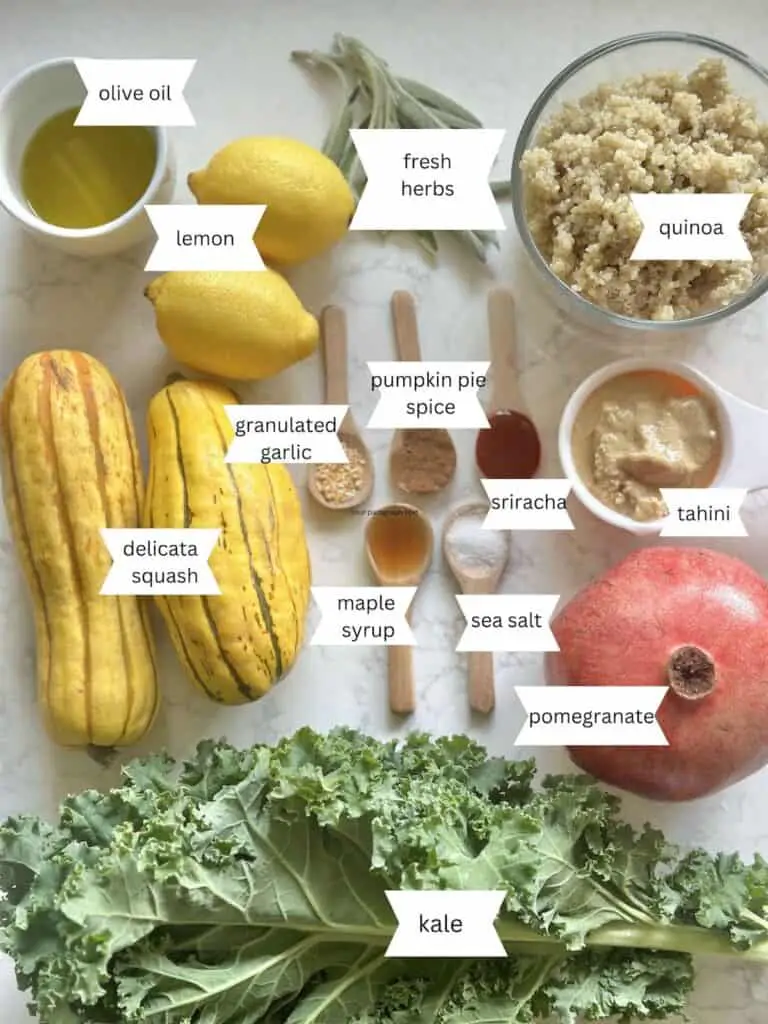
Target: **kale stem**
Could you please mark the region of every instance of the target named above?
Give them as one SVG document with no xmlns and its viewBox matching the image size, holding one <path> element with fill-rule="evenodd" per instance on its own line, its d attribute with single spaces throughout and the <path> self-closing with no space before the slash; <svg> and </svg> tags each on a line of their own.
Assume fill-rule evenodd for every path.
<svg viewBox="0 0 768 1024">
<path fill-rule="evenodd" d="M 613 887 L 606 887 L 596 880 L 592 880 L 593 887 L 604 896 L 607 902 L 611 903 L 631 920 L 634 920 L 643 924 L 655 925 L 657 921 L 641 904 L 628 893 L 620 893 Z"/>
<path fill-rule="evenodd" d="M 515 1001 L 507 1019 L 511 1022 L 516 1020 L 518 1012 L 529 1005 L 531 1000 L 535 994 L 542 986 L 549 976 L 558 966 L 562 959 L 562 955 L 555 955 L 541 959 L 541 961 L 530 973 L 530 977 L 525 980 L 525 986 L 519 995 L 515 993 Z"/>
<path fill-rule="evenodd" d="M 727 956 L 746 963 L 751 962 L 768 965 L 768 939 L 759 941 L 749 948 L 742 950 L 736 948 L 726 934 L 694 926 L 682 925 L 612 924 L 598 927 L 587 936 L 585 945 L 599 947 L 606 946 L 651 949 L 699 955 Z M 537 941 L 536 933 L 532 933 L 526 926 L 501 920 L 497 924 L 498 934 L 505 946 L 520 941 L 528 943 Z M 545 945 L 560 942 L 556 938 L 542 935 L 537 938 Z"/>
<path fill-rule="evenodd" d="M 768 933 L 768 920 L 759 916 L 749 909 L 747 908 L 742 911 L 742 917 L 746 920 L 756 925 Z"/>
</svg>

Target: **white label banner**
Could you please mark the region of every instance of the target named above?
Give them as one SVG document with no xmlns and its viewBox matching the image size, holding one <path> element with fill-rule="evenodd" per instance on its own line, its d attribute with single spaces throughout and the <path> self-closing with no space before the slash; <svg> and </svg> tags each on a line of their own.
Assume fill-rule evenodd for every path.
<svg viewBox="0 0 768 1024">
<path fill-rule="evenodd" d="M 457 595 L 456 599 L 464 615 L 467 625 L 456 649 L 460 652 L 482 651 L 537 652 L 558 651 L 559 647 L 550 628 L 549 622 L 559 599 L 559 595 L 503 595 L 494 594 L 474 596 Z"/>
<path fill-rule="evenodd" d="M 566 531 L 575 529 L 565 503 L 572 487 L 567 479 L 482 479 L 481 483 L 488 497 L 490 504 L 489 512 L 484 524 L 486 528 L 500 530 Z"/>
<path fill-rule="evenodd" d="M 477 396 L 477 389 L 486 385 L 489 362 L 436 362 L 426 361 L 417 363 L 401 362 L 368 362 L 371 375 L 371 388 L 380 392 L 379 401 L 367 425 L 370 429 L 426 428 L 488 428 L 488 420 Z M 399 377 L 403 382 L 403 386 L 391 386 L 387 382 Z"/>
<path fill-rule="evenodd" d="M 734 537 L 747 536 L 747 531 L 741 518 L 740 511 L 747 494 L 747 489 L 710 487 L 706 488 L 689 488 L 661 489 L 661 494 L 670 513 L 663 522 L 660 537 Z"/>
<path fill-rule="evenodd" d="M 257 271 L 266 269 L 253 240 L 253 235 L 266 209 L 263 205 L 150 205 L 144 206 L 157 235 L 157 240 L 145 267 L 145 271 Z"/>
<path fill-rule="evenodd" d="M 276 463 L 293 464 L 316 463 L 347 463 L 348 459 L 337 433 L 350 406 L 343 405 L 233 405 L 224 407 L 236 433 L 224 459 L 229 463 Z"/>
<path fill-rule="evenodd" d="M 415 957 L 431 958 L 440 957 L 495 958 L 508 956 L 493 924 L 507 894 L 503 891 L 483 890 L 388 890 L 385 894 L 399 924 L 385 953 L 386 957 L 408 958 Z"/>
<path fill-rule="evenodd" d="M 138 528 L 134 529 L 104 528 L 99 531 L 114 562 L 99 593 L 105 595 L 220 595 L 220 589 L 207 562 L 221 532 L 218 528 L 161 529 Z"/>
<path fill-rule="evenodd" d="M 751 260 L 752 256 L 740 230 L 740 222 L 752 196 L 744 193 L 708 194 L 671 193 L 667 194 L 649 193 L 645 194 L 631 193 L 631 199 L 643 223 L 642 233 L 630 257 L 631 260 Z"/>
<path fill-rule="evenodd" d="M 656 719 L 656 713 L 667 692 L 667 686 L 545 686 L 516 686 L 515 691 L 527 714 L 526 721 L 515 740 L 516 746 L 668 746 L 668 741 Z"/>
<path fill-rule="evenodd" d="M 77 58 L 74 63 L 88 92 L 74 124 L 78 126 L 106 125 L 173 126 L 193 126 L 195 121 L 183 95 L 184 88 L 196 63 L 195 59 L 104 59 Z"/>
<path fill-rule="evenodd" d="M 505 230 L 504 221 L 491 191 L 488 179 L 505 132 L 499 129 L 352 129 L 350 133 L 367 176 L 367 182 L 350 226 L 350 230 Z"/>
<path fill-rule="evenodd" d="M 311 645 L 340 646 L 415 646 L 415 638 L 406 618 L 406 614 L 416 592 L 416 587 L 346 587 L 314 586 L 311 592 L 321 612 L 321 620 L 311 640 Z"/>
</svg>

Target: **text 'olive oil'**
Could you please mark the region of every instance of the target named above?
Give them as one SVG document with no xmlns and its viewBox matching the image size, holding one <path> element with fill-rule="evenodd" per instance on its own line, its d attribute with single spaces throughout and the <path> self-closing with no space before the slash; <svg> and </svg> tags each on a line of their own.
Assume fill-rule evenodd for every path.
<svg viewBox="0 0 768 1024">
<path fill-rule="evenodd" d="M 44 123 L 32 137 L 23 155 L 21 171 L 21 187 L 32 211 L 48 224 L 71 229 L 85 229 L 101 226 L 119 218 L 138 202 L 150 184 L 155 169 L 157 153 L 154 134 L 144 126 L 74 126 L 79 109 L 75 107 L 57 114 Z"/>
</svg>

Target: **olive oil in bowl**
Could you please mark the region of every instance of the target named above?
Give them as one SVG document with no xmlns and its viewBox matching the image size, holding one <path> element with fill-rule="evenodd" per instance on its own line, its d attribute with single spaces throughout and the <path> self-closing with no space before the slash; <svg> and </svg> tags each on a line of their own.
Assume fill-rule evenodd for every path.
<svg viewBox="0 0 768 1024">
<path fill-rule="evenodd" d="M 102 226 L 120 218 L 140 200 L 151 184 L 157 161 L 157 147 L 154 132 L 143 126 L 74 126 L 79 107 L 72 107 L 53 116 L 39 127 L 28 144 L 22 158 L 20 182 L 27 203 L 36 216 L 49 224 L 66 229 L 88 229 Z"/>
</svg>

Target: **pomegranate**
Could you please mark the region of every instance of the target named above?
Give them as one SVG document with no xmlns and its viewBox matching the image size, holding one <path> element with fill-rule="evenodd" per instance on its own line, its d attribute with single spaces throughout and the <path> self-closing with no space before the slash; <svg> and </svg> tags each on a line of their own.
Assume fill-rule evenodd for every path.
<svg viewBox="0 0 768 1024">
<path fill-rule="evenodd" d="M 550 685 L 670 686 L 656 716 L 669 741 L 669 747 L 571 747 L 568 752 L 574 764 L 606 783 L 649 798 L 672 801 L 688 800 L 708 795 L 750 775 L 768 763 L 768 584 L 749 566 L 733 557 L 706 549 L 655 547 L 636 551 L 580 591 L 557 615 L 551 625 L 561 651 L 546 655 L 546 679 Z"/>
</svg>

